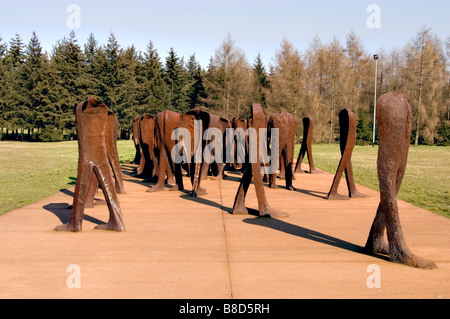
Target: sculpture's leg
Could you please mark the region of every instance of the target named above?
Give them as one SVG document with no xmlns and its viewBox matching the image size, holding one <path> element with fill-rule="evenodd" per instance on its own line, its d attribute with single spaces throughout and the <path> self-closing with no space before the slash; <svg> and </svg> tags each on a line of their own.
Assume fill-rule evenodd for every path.
<svg viewBox="0 0 450 319">
<path fill-rule="evenodd" d="M 184 190 L 183 180 L 182 175 L 182 164 L 180 163 L 175 163 L 173 162 L 171 157 L 170 152 L 166 146 L 165 151 L 165 152 L 167 156 L 167 172 L 173 172 L 173 175 L 175 179 L 175 186 L 171 188 L 170 187 L 170 191 L 180 191 Z"/>
<path fill-rule="evenodd" d="M 173 175 L 172 169 L 171 169 L 168 161 L 168 157 L 166 157 L 166 170 L 164 174 L 163 173 L 163 178 L 167 173 L 167 184 L 174 184 L 175 182 L 174 173 Z"/>
<path fill-rule="evenodd" d="M 391 261 L 419 268 L 436 268 L 436 265 L 432 262 L 414 255 L 408 248 L 403 234 L 398 212 L 398 209 L 396 196 L 401 183 L 403 173 L 399 173 L 404 171 L 406 165 L 397 169 L 394 167 L 389 167 L 391 163 L 384 163 L 382 170 L 383 170 L 386 177 L 380 180 L 380 204 L 387 235 L 389 246 L 389 255 Z M 390 160 L 386 158 L 385 162 L 389 162 Z"/>
<path fill-rule="evenodd" d="M 76 232 L 82 230 L 82 223 L 86 201 L 91 182 L 92 175 L 94 175 L 91 163 L 82 159 L 79 162 L 77 180 L 77 184 L 76 184 L 71 215 L 69 222 L 66 224 L 56 226 L 54 230 L 57 231 L 69 231 Z"/>
<path fill-rule="evenodd" d="M 260 216 L 269 216 L 274 218 L 278 218 L 287 217 L 289 214 L 272 209 L 268 203 L 265 193 L 262 178 L 260 171 L 260 165 L 259 161 L 256 163 L 251 163 L 251 169 L 253 177 L 253 181 L 258 201 L 258 208 Z"/>
<path fill-rule="evenodd" d="M 293 178 L 292 167 L 292 161 L 289 161 L 288 156 L 283 156 L 283 158 L 285 165 L 286 169 L 285 172 L 285 181 L 286 189 L 289 190 L 295 190 L 292 183 Z"/>
<path fill-rule="evenodd" d="M 243 174 L 241 178 L 241 180 L 235 199 L 232 211 L 233 214 L 248 214 L 248 210 L 245 206 L 245 197 L 252 179 L 252 168 L 250 164 L 246 164 L 243 169 Z"/>
<path fill-rule="evenodd" d="M 279 177 L 280 179 L 284 179 L 285 177 L 285 168 L 286 170 L 285 164 L 283 160 L 283 156 L 280 154 L 279 158 L 280 172 Z"/>
<path fill-rule="evenodd" d="M 346 159 L 342 156 L 337 170 L 333 180 L 332 185 L 328 194 L 326 198 L 332 200 L 349 199 L 349 197 L 344 195 L 340 195 L 337 190 L 343 173 L 345 168 L 346 163 Z"/>
<path fill-rule="evenodd" d="M 113 179 L 108 165 L 101 165 L 93 167 L 94 172 L 98 180 L 108 206 L 109 212 L 109 221 L 105 224 L 97 225 L 94 229 L 108 230 L 121 231 L 125 230 L 123 219 L 120 207 L 119 201 L 116 194 Z"/>
<path fill-rule="evenodd" d="M 98 179 L 96 178 L 95 174 L 91 174 L 91 177 L 88 192 L 85 201 L 85 208 L 90 208 L 94 207 L 95 203 L 95 195 L 98 189 L 99 185 Z"/>
<path fill-rule="evenodd" d="M 295 172 L 300 172 L 301 170 L 301 164 L 303 160 L 306 150 L 306 144 L 305 140 L 303 140 L 301 145 L 301 149 L 300 149 L 296 164 L 295 168 Z"/>
<path fill-rule="evenodd" d="M 389 255 L 389 245 L 385 242 L 384 237 L 385 229 L 386 229 L 384 221 L 383 211 L 381 207 L 381 202 L 377 209 L 376 215 L 371 228 L 368 239 L 366 243 L 365 248 L 369 253 L 375 253 L 380 254 Z"/>
<path fill-rule="evenodd" d="M 345 169 L 345 173 L 347 185 L 348 189 L 349 197 L 354 198 L 363 198 L 368 197 L 368 195 L 362 193 L 357 190 L 353 175 L 353 172 L 351 160 L 349 160 Z"/>
<path fill-rule="evenodd" d="M 162 148 L 159 153 L 158 171 L 157 175 L 158 177 L 156 185 L 148 189 L 147 188 L 147 192 L 152 192 L 163 191 L 164 189 L 165 183 L 165 179 L 166 171 L 170 170 L 167 154 L 165 148 Z"/>
</svg>

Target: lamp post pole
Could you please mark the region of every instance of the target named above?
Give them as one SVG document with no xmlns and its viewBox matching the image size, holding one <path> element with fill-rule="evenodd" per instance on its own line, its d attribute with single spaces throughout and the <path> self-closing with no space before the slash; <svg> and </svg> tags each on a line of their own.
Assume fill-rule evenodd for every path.
<svg viewBox="0 0 450 319">
<path fill-rule="evenodd" d="M 374 54 L 375 66 L 375 71 L 374 88 L 375 86 L 374 93 L 374 107 L 373 126 L 373 148 L 375 144 L 376 123 L 376 99 L 377 81 L 377 66 L 378 54 Z"/>
</svg>

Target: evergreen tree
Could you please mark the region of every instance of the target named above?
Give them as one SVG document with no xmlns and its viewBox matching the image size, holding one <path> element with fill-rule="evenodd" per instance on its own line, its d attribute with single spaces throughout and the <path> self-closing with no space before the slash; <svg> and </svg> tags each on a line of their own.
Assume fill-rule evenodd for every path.
<svg viewBox="0 0 450 319">
<path fill-rule="evenodd" d="M 50 104 L 47 107 L 56 128 L 61 130 L 65 129 L 74 132 L 75 124 L 75 108 L 78 103 L 86 99 L 86 94 L 89 86 L 86 80 L 86 76 L 84 64 L 84 56 L 76 38 L 75 33 L 71 31 L 68 38 L 64 38 L 58 42 L 54 47 L 50 61 L 50 84 L 54 95 L 55 101 Z"/>
<path fill-rule="evenodd" d="M 203 84 L 203 72 L 201 67 L 199 63 L 195 60 L 195 55 L 191 55 L 186 65 L 186 67 L 188 74 L 188 80 L 191 84 L 191 88 L 188 93 L 189 106 L 191 110 L 192 109 L 201 105 L 201 99 L 206 97 L 206 93 L 205 88 Z"/>
<path fill-rule="evenodd" d="M 191 89 L 192 83 L 189 79 L 188 73 L 184 66 L 184 62 L 183 59 L 178 57 L 172 48 L 171 48 L 167 57 L 164 70 L 165 74 L 164 78 L 169 90 L 169 99 L 172 106 L 175 111 L 181 113 L 186 113 L 189 109 L 189 94 Z"/>
<path fill-rule="evenodd" d="M 262 61 L 260 54 L 259 53 L 255 59 L 252 69 L 253 70 L 254 84 L 254 94 L 253 92 L 255 102 L 261 104 L 264 108 L 267 104 L 266 99 L 266 91 L 270 88 L 270 84 L 268 75 Z"/>
<path fill-rule="evenodd" d="M 5 56 L 7 48 L 6 43 L 2 43 L 3 39 L 0 35 L 0 141 L 2 138 L 3 129 L 7 127 L 8 125 L 5 115 L 7 111 L 7 106 L 6 99 L 8 92 L 8 82 L 6 78 L 7 74 L 5 64 Z"/>
<path fill-rule="evenodd" d="M 143 87 L 140 101 L 141 100 L 145 107 L 146 112 L 156 115 L 156 113 L 168 109 L 174 110 L 173 109 L 169 99 L 169 90 L 164 78 L 164 72 L 159 55 L 152 41 L 147 44 L 147 49 L 143 57 L 137 72 L 139 80 L 142 82 L 141 87 Z"/>
<path fill-rule="evenodd" d="M 26 104 L 26 96 L 23 95 L 23 86 L 21 74 L 23 64 L 25 60 L 25 56 L 24 47 L 25 47 L 19 34 L 15 34 L 15 37 L 10 40 L 8 49 L 5 56 L 5 72 L 6 74 L 5 79 L 7 83 L 6 88 L 5 100 L 6 108 L 4 116 L 5 120 L 11 128 L 16 130 L 17 134 L 19 129 L 23 129 L 27 124 L 27 113 L 24 105 Z"/>
</svg>

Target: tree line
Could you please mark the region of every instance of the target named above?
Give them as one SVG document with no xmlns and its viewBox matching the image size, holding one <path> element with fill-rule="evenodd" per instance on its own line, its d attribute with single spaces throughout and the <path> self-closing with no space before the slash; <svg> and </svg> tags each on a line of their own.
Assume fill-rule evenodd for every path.
<svg viewBox="0 0 450 319">
<path fill-rule="evenodd" d="M 201 108 L 225 118 L 248 117 L 251 103 L 260 103 L 267 115 L 284 109 L 296 116 L 300 123 L 303 116 L 310 116 L 314 124 L 313 141 L 318 142 L 334 142 L 339 136 L 338 112 L 344 108 L 349 108 L 358 115 L 357 135 L 359 143 L 369 143 L 372 139 L 374 100 L 375 63 L 358 36 L 353 31 L 348 34 L 343 45 L 336 37 L 328 43 L 323 43 L 319 37 L 314 37 L 305 51 L 300 53 L 287 39 L 283 39 L 270 65 L 265 66 L 259 54 L 251 63 L 229 34 L 211 57 L 207 68 L 202 68 L 194 54 L 185 59 L 179 56 L 172 47 L 165 59 L 161 58 L 153 42 L 149 42 L 144 52 L 138 51 L 133 45 L 125 48 L 120 45 L 114 33 L 110 34 L 106 44 L 100 45 L 92 33 L 82 47 L 73 31 L 68 36 L 56 41 L 51 52 L 44 52 L 35 31 L 26 45 L 17 33 L 7 44 L 0 36 L 0 127 L 3 138 L 44 141 L 58 141 L 75 138 L 75 106 L 89 96 L 94 96 L 106 103 L 119 119 L 121 138 L 130 138 L 132 119 L 146 113 L 154 114 L 167 109 L 182 113 L 194 108 Z M 377 96 L 392 90 L 404 90 L 413 111 L 413 124 L 412 143 L 450 145 L 450 35 L 445 42 L 424 26 L 403 48 L 381 49 L 377 62 Z"/>
</svg>

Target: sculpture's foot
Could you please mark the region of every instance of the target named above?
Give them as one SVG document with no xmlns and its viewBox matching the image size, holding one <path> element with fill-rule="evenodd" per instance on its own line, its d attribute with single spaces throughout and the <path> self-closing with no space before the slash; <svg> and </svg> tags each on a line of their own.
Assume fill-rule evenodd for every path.
<svg viewBox="0 0 450 319">
<path fill-rule="evenodd" d="M 353 198 L 365 198 L 369 197 L 369 195 L 361 193 L 358 191 L 351 193 L 350 197 Z"/>
<path fill-rule="evenodd" d="M 290 216 L 286 213 L 272 209 L 270 206 L 267 206 L 263 208 L 260 208 L 259 213 L 260 216 L 265 216 L 273 218 L 282 218 Z"/>
<path fill-rule="evenodd" d="M 109 221 L 109 222 L 105 224 L 101 224 L 94 227 L 94 229 L 99 230 L 103 230 L 120 231 L 125 231 L 125 229 L 123 225 L 119 225 L 115 222 Z"/>
<path fill-rule="evenodd" d="M 331 200 L 348 200 L 351 198 L 345 195 L 341 195 L 337 193 L 333 193 L 335 194 L 328 194 L 326 199 Z"/>
<path fill-rule="evenodd" d="M 147 189 L 146 192 L 154 192 L 163 191 L 164 189 L 164 187 L 162 186 L 154 186 L 152 187 Z"/>
<path fill-rule="evenodd" d="M 366 252 L 372 254 L 376 254 L 389 255 L 389 245 L 382 239 L 378 240 L 376 240 L 371 244 L 367 244 L 369 245 L 365 247 Z"/>
<path fill-rule="evenodd" d="M 247 208 L 243 205 L 238 205 L 234 207 L 233 206 L 232 214 L 237 215 L 242 215 L 246 214 L 247 216 L 248 212 Z"/>
<path fill-rule="evenodd" d="M 433 269 L 437 268 L 437 265 L 433 262 L 429 260 L 417 256 L 411 253 L 407 253 L 409 254 L 403 254 L 392 256 L 390 256 L 390 260 L 393 262 L 402 264 L 422 269 Z"/>
<path fill-rule="evenodd" d="M 56 226 L 54 229 L 54 231 L 60 231 L 73 232 L 77 232 L 81 231 L 82 227 L 81 228 L 81 224 L 82 223 L 78 224 L 70 222 L 69 223 L 61 225 Z"/>
<path fill-rule="evenodd" d="M 178 186 L 180 185 L 175 185 L 168 190 L 170 191 L 181 191 L 185 188 Z"/>
<path fill-rule="evenodd" d="M 201 196 L 206 194 L 206 189 L 201 187 L 198 187 L 197 191 L 192 190 L 191 196 L 194 197 Z"/>
</svg>

